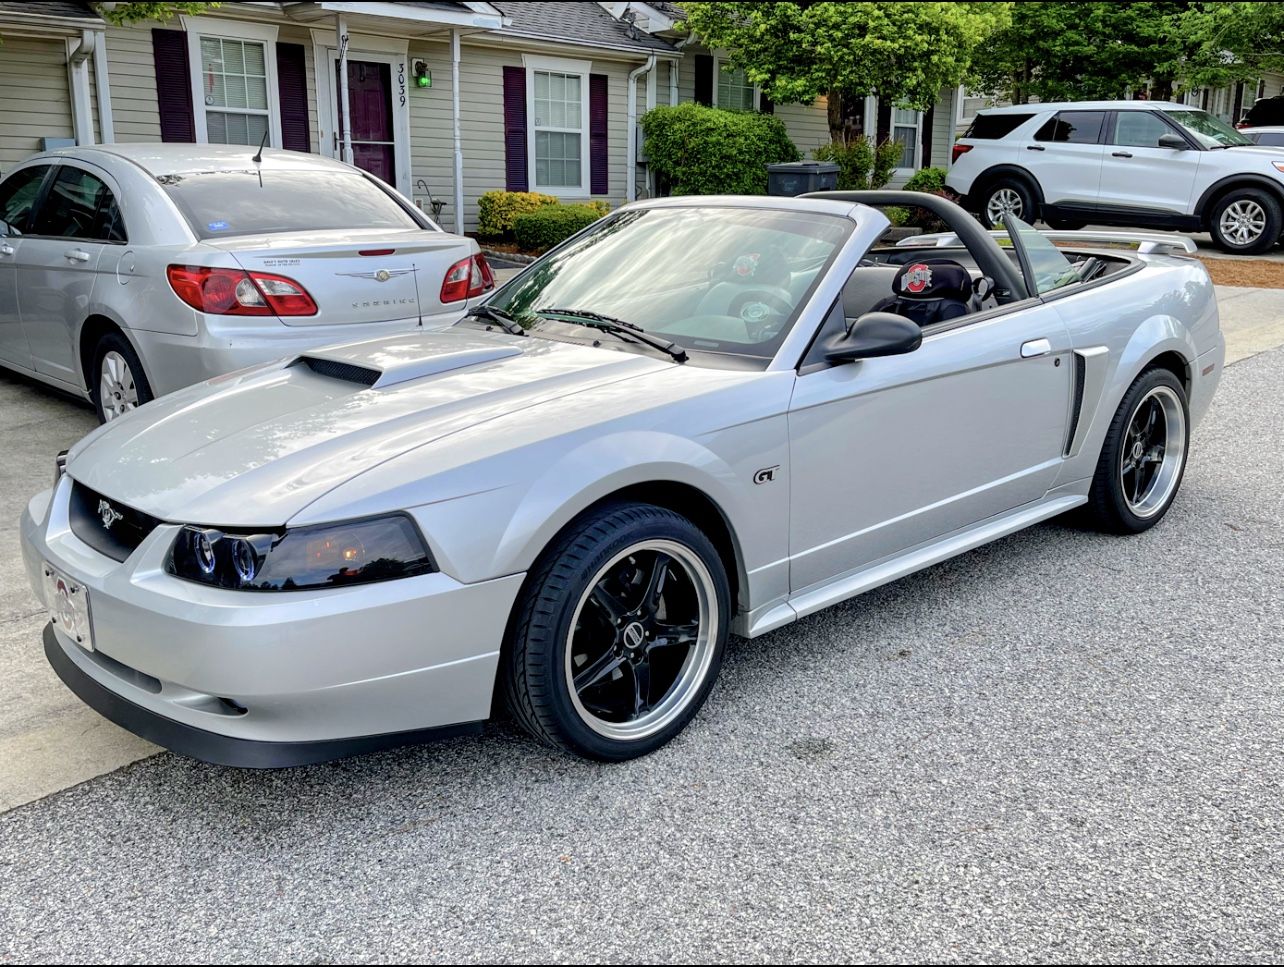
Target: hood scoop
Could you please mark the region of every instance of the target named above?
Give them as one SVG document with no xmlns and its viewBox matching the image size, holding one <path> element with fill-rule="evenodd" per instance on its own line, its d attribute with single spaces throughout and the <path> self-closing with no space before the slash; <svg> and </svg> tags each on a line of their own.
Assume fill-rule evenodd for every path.
<svg viewBox="0 0 1284 967">
<path fill-rule="evenodd" d="M 381 389 L 424 378 L 521 355 L 522 350 L 515 346 L 466 344 L 456 347 L 439 336 L 435 344 L 426 345 L 414 342 L 360 343 L 314 351 L 297 358 L 292 365 L 301 365 L 322 376 L 375 389 Z"/>
</svg>

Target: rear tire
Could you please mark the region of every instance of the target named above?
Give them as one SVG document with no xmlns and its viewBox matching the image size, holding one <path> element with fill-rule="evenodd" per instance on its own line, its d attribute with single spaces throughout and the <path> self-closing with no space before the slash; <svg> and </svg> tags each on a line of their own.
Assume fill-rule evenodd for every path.
<svg viewBox="0 0 1284 967">
<path fill-rule="evenodd" d="M 1164 517 L 1180 489 L 1189 450 L 1189 411 L 1183 383 L 1169 370 L 1153 367 L 1143 372 L 1127 391 L 1110 423 L 1091 487 L 1087 515 L 1090 523 L 1103 531 L 1119 534 L 1136 534 L 1151 528 Z"/>
<path fill-rule="evenodd" d="M 1037 216 L 1038 206 L 1034 191 L 1028 182 L 1021 178 L 1004 175 L 989 183 L 979 197 L 978 213 L 981 220 L 988 228 L 1000 223 L 1004 214 L 1011 214 L 1027 222 L 1033 222 Z"/>
<path fill-rule="evenodd" d="M 704 703 L 719 671 L 731 616 L 728 580 L 719 555 L 707 537 L 687 519 L 667 509 L 640 503 L 609 504 L 586 515 L 542 555 L 528 578 L 510 630 L 503 673 L 505 701 L 519 725 L 540 741 L 568 752 L 603 761 L 621 761 L 653 752 L 679 733 Z"/>
<path fill-rule="evenodd" d="M 1279 201 L 1269 192 L 1256 188 L 1246 187 L 1232 190 L 1217 200 L 1209 211 L 1209 230 L 1215 244 L 1227 253 L 1251 255 L 1265 253 L 1279 241 L 1284 228 L 1284 218 Z"/>
<path fill-rule="evenodd" d="M 88 378 L 91 396 L 96 408 L 100 423 L 106 423 L 154 399 L 142 362 L 126 338 L 118 332 L 111 332 L 101 337 L 92 356 L 92 365 Z"/>
</svg>

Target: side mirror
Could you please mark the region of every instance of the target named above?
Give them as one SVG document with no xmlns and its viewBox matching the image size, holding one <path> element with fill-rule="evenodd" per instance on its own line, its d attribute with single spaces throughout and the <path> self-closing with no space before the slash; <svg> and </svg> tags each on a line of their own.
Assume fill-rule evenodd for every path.
<svg viewBox="0 0 1284 967">
<path fill-rule="evenodd" d="M 1184 138 L 1177 134 L 1173 133 L 1167 133 L 1160 136 L 1157 141 L 1157 147 L 1166 148 L 1177 150 L 1186 150 L 1188 145 Z"/>
<path fill-rule="evenodd" d="M 922 331 L 918 324 L 905 317 L 892 312 L 868 312 L 853 321 L 845 332 L 831 337 L 824 350 L 828 362 L 836 364 L 850 362 L 859 359 L 904 354 L 916 350 L 922 343 Z"/>
</svg>

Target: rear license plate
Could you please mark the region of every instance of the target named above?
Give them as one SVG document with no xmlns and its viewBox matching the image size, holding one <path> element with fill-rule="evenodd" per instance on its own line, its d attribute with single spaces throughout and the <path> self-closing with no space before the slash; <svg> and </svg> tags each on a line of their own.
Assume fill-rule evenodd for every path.
<svg viewBox="0 0 1284 967">
<path fill-rule="evenodd" d="M 43 571 L 47 599 L 53 624 L 66 636 L 88 651 L 94 651 L 89 601 L 87 589 L 48 564 L 43 564 Z"/>
</svg>

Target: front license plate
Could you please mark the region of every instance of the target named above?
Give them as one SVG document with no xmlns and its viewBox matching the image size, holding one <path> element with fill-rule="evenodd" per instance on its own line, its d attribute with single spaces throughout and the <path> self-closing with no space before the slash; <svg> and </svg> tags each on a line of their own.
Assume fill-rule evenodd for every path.
<svg viewBox="0 0 1284 967">
<path fill-rule="evenodd" d="M 52 622 L 62 633 L 88 651 L 94 651 L 88 593 L 87 589 L 48 564 L 43 564 L 43 573 Z"/>
</svg>

